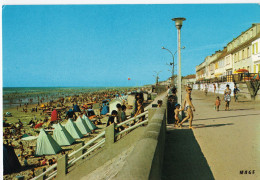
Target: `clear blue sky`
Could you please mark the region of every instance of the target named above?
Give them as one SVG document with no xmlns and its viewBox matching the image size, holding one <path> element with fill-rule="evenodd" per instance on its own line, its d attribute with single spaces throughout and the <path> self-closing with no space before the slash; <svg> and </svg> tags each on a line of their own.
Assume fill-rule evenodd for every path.
<svg viewBox="0 0 260 180">
<path fill-rule="evenodd" d="M 222 49 L 229 42 L 251 26 L 251 23 L 260 23 L 260 4 L 249 4 L 203 5 L 87 5 L 13 6 L 4 6 L 2 18 L 3 38 L 3 87 L 11 87 L 82 86 L 133 86 L 155 83 L 154 71 L 161 71 L 159 80 L 165 80 L 171 75 L 170 68 L 166 63 L 172 61 L 171 55 L 166 51 L 161 49 L 163 45 L 174 53 L 177 48 L 177 31 L 171 19 L 175 17 L 183 17 L 187 19 L 184 23 L 182 29 L 182 46 L 187 47 L 182 52 L 182 75 L 195 74 L 195 66 L 201 63 L 207 55 L 211 55 L 217 50 Z M 131 80 L 127 81 L 129 76 Z"/>
</svg>

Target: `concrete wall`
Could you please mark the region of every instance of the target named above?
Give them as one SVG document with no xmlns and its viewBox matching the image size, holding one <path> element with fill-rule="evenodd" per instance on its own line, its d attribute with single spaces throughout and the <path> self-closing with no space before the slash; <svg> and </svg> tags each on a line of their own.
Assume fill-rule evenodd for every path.
<svg viewBox="0 0 260 180">
<path fill-rule="evenodd" d="M 121 170 L 113 179 L 121 180 L 124 179 L 135 180 L 140 179 L 152 179 L 156 180 L 161 179 L 161 169 L 163 161 L 163 157 L 165 141 L 166 125 L 166 107 L 167 99 L 163 99 L 163 106 L 159 108 L 153 108 L 149 109 L 149 116 L 148 114 L 149 121 L 145 131 L 143 135 L 136 144 L 131 154 L 127 157 L 126 162 Z"/>
<path fill-rule="evenodd" d="M 234 83 L 232 82 L 225 82 L 221 83 L 217 83 L 199 84 L 195 84 L 193 85 L 193 89 L 198 90 L 204 91 L 205 87 L 206 84 L 208 88 L 208 92 L 214 92 L 214 88 L 213 84 L 216 84 L 216 93 L 220 94 L 224 94 L 224 90 L 225 90 L 227 84 L 229 84 L 230 88 L 232 92 L 231 96 L 232 95 L 233 96 Z M 238 95 L 239 96 L 246 99 L 251 100 L 251 96 L 247 86 L 246 83 L 237 83 L 237 86 L 240 91 Z M 259 90 L 256 97 L 255 98 L 256 101 L 260 101 L 260 90 Z"/>
</svg>

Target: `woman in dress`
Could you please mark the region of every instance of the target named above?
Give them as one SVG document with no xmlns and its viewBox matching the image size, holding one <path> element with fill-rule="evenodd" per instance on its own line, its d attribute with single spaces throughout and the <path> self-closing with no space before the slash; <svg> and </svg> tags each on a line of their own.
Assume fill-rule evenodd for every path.
<svg viewBox="0 0 260 180">
<path fill-rule="evenodd" d="M 229 110 L 229 107 L 231 99 L 231 89 L 229 89 L 229 85 L 227 83 L 226 88 L 224 91 L 224 95 L 225 107 L 225 111 Z"/>
</svg>

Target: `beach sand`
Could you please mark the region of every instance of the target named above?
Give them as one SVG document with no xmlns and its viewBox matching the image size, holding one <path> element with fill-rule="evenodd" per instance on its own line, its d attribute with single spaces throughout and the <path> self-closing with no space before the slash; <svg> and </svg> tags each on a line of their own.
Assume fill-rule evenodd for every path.
<svg viewBox="0 0 260 180">
<path fill-rule="evenodd" d="M 39 119 L 44 120 L 46 116 L 47 117 L 49 118 L 51 117 L 42 113 L 42 110 L 38 110 L 38 112 L 31 112 L 31 109 L 36 107 L 37 104 L 29 104 L 27 108 L 28 112 L 27 113 L 23 112 L 22 111 L 24 106 L 18 108 L 18 110 L 17 111 L 17 107 L 8 108 L 3 110 L 3 113 L 10 112 L 12 113 L 12 117 L 3 117 L 7 119 L 7 123 L 17 123 L 19 118 L 24 125 L 23 131 L 24 129 L 26 133 L 31 133 L 31 135 L 36 136 L 37 136 L 39 132 L 35 131 L 40 129 L 38 129 L 30 128 L 28 124 L 30 120 L 36 118 L 38 121 Z M 29 157 L 28 160 L 29 167 L 25 167 L 23 162 L 25 158 L 18 157 L 19 161 L 22 166 L 22 170 L 19 172 L 6 175 L 3 176 L 3 179 L 13 179 L 17 176 L 23 176 L 26 178 L 24 179 L 29 179 L 28 176 L 30 171 L 34 166 L 35 168 L 36 166 L 35 173 L 37 177 L 37 172 L 41 172 L 42 170 L 41 169 L 45 167 L 47 170 L 48 166 L 47 165 L 39 167 L 36 167 L 37 161 L 42 158 L 40 157 Z M 80 139 L 76 140 L 76 142 L 69 146 L 62 146 L 62 149 L 68 154 L 70 154 L 78 143 L 84 141 L 85 143 L 92 139 L 96 136 L 101 132 L 104 131 L 108 117 L 109 116 L 104 116 L 101 120 L 102 124 L 101 125 L 97 125 L 98 129 L 93 133 Z M 35 148 L 37 140 L 33 140 L 29 142 L 23 141 L 22 142 L 24 146 L 25 152 L 26 155 L 28 152 L 29 146 L 33 146 L 35 150 Z M 16 148 L 21 140 L 19 139 L 17 140 L 12 140 L 13 144 L 15 147 L 15 152 L 17 156 L 21 153 L 19 149 L 17 148 Z M 59 153 L 55 155 L 46 155 L 45 157 L 48 159 L 53 158 L 53 156 L 56 160 L 63 155 Z M 126 114 L 130 116 L 132 109 L 127 109 Z M 72 106 L 72 103 L 66 103 L 65 106 Z M 61 124 L 65 124 L 67 120 L 64 120 Z M 64 119 L 65 113 L 61 113 L 63 114 L 62 119 Z M 4 130 L 6 128 L 3 128 L 3 132 Z"/>
</svg>

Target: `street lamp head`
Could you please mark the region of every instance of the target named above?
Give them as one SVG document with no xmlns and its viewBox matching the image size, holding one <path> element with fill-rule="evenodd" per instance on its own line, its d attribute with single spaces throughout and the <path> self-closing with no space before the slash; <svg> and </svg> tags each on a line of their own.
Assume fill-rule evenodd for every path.
<svg viewBox="0 0 260 180">
<path fill-rule="evenodd" d="M 162 49 L 165 49 L 165 47 L 162 47 Z"/>
<path fill-rule="evenodd" d="M 187 20 L 185 19 L 187 18 L 179 17 L 178 18 L 174 18 L 171 20 L 175 21 L 175 25 L 177 29 L 181 29 L 183 21 Z"/>
<path fill-rule="evenodd" d="M 185 46 L 184 46 L 180 49 L 185 49 Z"/>
</svg>

